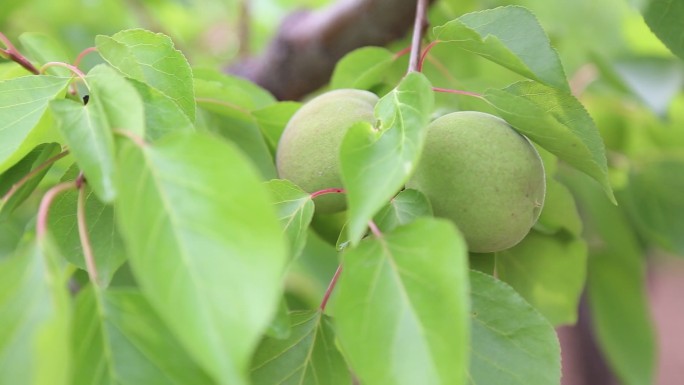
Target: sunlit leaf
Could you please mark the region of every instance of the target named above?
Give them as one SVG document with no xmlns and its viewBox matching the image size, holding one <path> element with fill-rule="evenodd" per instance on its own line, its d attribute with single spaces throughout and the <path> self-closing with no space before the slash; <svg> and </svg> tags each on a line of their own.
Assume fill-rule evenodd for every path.
<svg viewBox="0 0 684 385">
<path fill-rule="evenodd" d="M 294 259 L 299 255 L 305 246 L 307 233 L 314 213 L 314 204 L 310 194 L 305 192 L 291 182 L 286 180 L 272 180 L 266 183 L 266 184 L 272 195 L 274 204 L 277 210 L 279 219 L 290 242 L 291 251 L 291 255 Z"/>
<path fill-rule="evenodd" d="M 509 286 L 489 275 L 473 271 L 470 273 L 472 306 L 471 315 L 471 361 L 469 376 L 471 385 L 485 384 L 490 385 L 539 385 L 560 384 L 561 372 L 559 343 L 552 325 Z"/>
<path fill-rule="evenodd" d="M 0 173 L 2 173 L 20 160 L 39 144 L 54 141 L 58 136 L 53 132 L 51 116 L 47 111 L 49 101 L 63 94 L 70 79 L 47 76 L 26 76 L 0 82 L 0 144 Z"/>
<path fill-rule="evenodd" d="M 116 189 L 114 185 L 114 171 L 115 167 L 113 134 L 103 111 L 94 104 L 87 105 L 67 99 L 51 101 L 50 106 L 54 114 L 57 126 L 77 163 L 79 168 L 83 171 L 89 185 L 103 202 L 112 202 L 116 196 Z"/>
<path fill-rule="evenodd" d="M 267 192 L 253 168 L 234 146 L 214 137 L 198 134 L 171 134 L 152 145 L 135 145 L 126 141 L 119 156 L 120 174 L 117 184 L 121 194 L 117 202 L 117 217 L 129 254 L 129 260 L 136 279 L 154 307 L 198 363 L 220 383 L 245 384 L 250 355 L 274 315 L 281 295 L 281 275 L 285 264 L 287 251 L 281 228 Z"/>
<path fill-rule="evenodd" d="M 347 385 L 351 383 L 350 375 L 345 362 L 336 347 L 334 333 L 328 317 L 319 310 L 293 312 L 290 314 L 292 329 L 287 339 L 281 339 L 267 338 L 262 341 L 253 359 L 251 376 L 253 384 L 266 385 Z"/>
<path fill-rule="evenodd" d="M 552 89 L 541 84 L 530 81 L 521 81 L 503 89 L 490 89 L 485 92 L 484 97 L 508 123 L 542 147 L 599 182 L 610 199 L 615 202 L 611 186 L 608 180 L 605 147 L 598 131 L 589 115 L 579 101 L 570 94 Z"/>
<path fill-rule="evenodd" d="M 98 35 L 95 39 L 99 54 L 111 65 L 127 76 L 147 84 L 171 98 L 188 117 L 193 122 L 195 117 L 195 106 L 192 71 L 184 55 L 174 47 L 172 40 L 168 36 L 140 29 L 132 29 L 119 32 L 111 36 Z"/>
<path fill-rule="evenodd" d="M 433 104 L 433 94 L 430 84 L 422 74 L 412 73 L 405 77 L 395 90 L 380 99 L 374 110 L 380 124 L 378 128 L 362 123 L 350 127 L 341 146 L 341 174 L 347 192 L 349 219 L 348 233 L 352 243 L 357 243 L 363 235 L 368 222 L 402 187 L 409 177 L 420 157 L 425 137 L 425 130 Z"/>
<path fill-rule="evenodd" d="M 454 385 L 465 384 L 468 365 L 467 345 L 463 342 L 469 340 L 468 315 L 468 294 L 467 254 L 465 241 L 452 224 L 444 219 L 421 218 L 384 235 L 363 241 L 356 247 L 348 248 L 343 255 L 343 269 L 336 291 L 334 314 L 340 343 L 353 371 L 363 383 L 391 385 L 398 384 L 435 384 Z"/>
<path fill-rule="evenodd" d="M 385 48 L 379 47 L 364 47 L 353 51 L 344 56 L 336 65 L 330 83 L 331 89 L 349 88 L 370 90 L 376 85 L 383 82 L 388 73 L 387 69 L 394 63 L 394 54 Z"/>
<path fill-rule="evenodd" d="M 89 72 L 87 76 L 90 93 L 88 105 L 97 108 L 106 119 L 110 130 L 120 130 L 129 131 L 140 137 L 145 136 L 145 123 L 142 99 L 134 87 L 122 76 L 117 71 L 106 65 L 98 65 Z"/>
<path fill-rule="evenodd" d="M 570 91 L 563 68 L 557 53 L 552 47 L 548 38 L 534 15 L 528 9 L 518 6 L 505 6 L 466 14 L 441 26 L 435 27 L 434 32 L 437 40 L 446 41 L 468 51 L 479 55 L 526 77 L 564 91 Z"/>
<path fill-rule="evenodd" d="M 169 133 L 178 132 L 191 132 L 195 130 L 194 126 L 186 114 L 183 113 L 172 99 L 155 88 L 137 80 L 129 79 L 130 83 L 137 91 L 142 100 L 144 112 L 145 137 L 149 140 L 153 141 L 158 139 Z"/>
</svg>

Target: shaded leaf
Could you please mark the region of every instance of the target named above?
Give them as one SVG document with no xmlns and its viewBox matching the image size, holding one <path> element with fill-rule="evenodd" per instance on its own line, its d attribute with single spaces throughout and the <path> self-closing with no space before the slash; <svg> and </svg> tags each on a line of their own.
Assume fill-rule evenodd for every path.
<svg viewBox="0 0 684 385">
<path fill-rule="evenodd" d="M 402 187 L 409 177 L 420 157 L 425 137 L 425 130 L 433 104 L 433 94 L 430 83 L 421 73 L 410 73 L 402 81 L 397 88 L 379 100 L 374 112 L 379 121 L 379 128 L 372 127 L 365 123 L 356 124 L 349 128 L 341 146 L 341 174 L 347 194 L 349 218 L 348 232 L 350 240 L 355 244 L 360 240 L 364 233 L 368 222 Z"/>
<path fill-rule="evenodd" d="M 361 383 L 376 384 L 443 384 L 454 385 L 465 384 L 468 364 L 467 345 L 463 342 L 469 340 L 468 317 L 468 282 L 465 241 L 452 224 L 444 219 L 421 218 L 380 237 L 362 241 L 357 247 L 347 248 L 343 255 L 343 270 L 338 283 L 334 311 L 339 341 L 354 373 L 358 375 Z"/>
<path fill-rule="evenodd" d="M 496 253 L 496 271 L 500 279 L 513 287 L 516 291 L 549 320 L 552 325 L 574 324 L 577 319 L 577 310 L 579 306 L 579 300 L 585 286 L 587 255 L 587 246 L 584 240 L 572 237 L 544 235 L 532 230 L 522 242 L 512 248 Z"/>
<path fill-rule="evenodd" d="M 63 273 L 57 264 L 59 257 L 49 239 L 45 238 L 41 241 L 31 241 L 19 247 L 15 255 L 0 261 L 0 350 L 0 384 L 67 385 L 71 358 L 68 354 L 69 324 L 69 298 Z"/>
<path fill-rule="evenodd" d="M 434 32 L 436 39 L 449 42 L 467 51 L 474 53 L 503 66 L 519 74 L 563 91 L 569 92 L 569 88 L 560 59 L 556 51 L 552 48 L 549 40 L 536 18 L 530 11 L 523 7 L 517 6 L 505 6 L 466 14 L 441 26 L 435 27 Z"/>
<path fill-rule="evenodd" d="M 318 310 L 298 311 L 290 313 L 292 329 L 287 339 L 282 339 L 267 338 L 262 341 L 253 359 L 251 376 L 253 384 L 269 385 L 349 385 L 351 381 L 350 375 L 343 358 L 335 345 L 334 332 L 329 319 Z"/>
<path fill-rule="evenodd" d="M 604 145 L 599 133 L 591 118 L 579 101 L 570 94 L 558 91 L 531 81 L 516 82 L 505 89 L 488 89 L 483 97 L 496 109 L 500 116 L 520 132 L 542 147 L 579 170 L 587 174 L 600 183 L 609 198 L 615 203 L 615 199 L 607 175 L 607 164 Z"/>
<path fill-rule="evenodd" d="M 49 76 L 26 76 L 0 82 L 0 144 L 0 174 L 15 164 L 39 144 L 56 140 L 57 136 L 52 130 L 52 123 L 50 114 L 46 114 L 49 101 L 63 94 L 70 80 L 69 78 L 60 78 Z"/>
<path fill-rule="evenodd" d="M 271 323 L 266 331 L 266 336 L 277 339 L 285 339 L 289 337 L 291 333 L 291 323 L 288 306 L 285 298 L 282 298 L 278 307 L 277 311 L 275 315 L 271 321 Z"/>
<path fill-rule="evenodd" d="M 126 140 L 119 156 L 121 174 L 117 182 L 120 192 L 116 210 L 118 222 L 129 253 L 129 262 L 140 286 L 154 307 L 198 363 L 221 383 L 244 384 L 251 354 L 275 313 L 281 294 L 280 278 L 286 261 L 286 247 L 278 221 L 267 192 L 252 167 L 233 145 L 209 136 L 198 134 L 171 134 L 161 139 L 152 146 L 137 147 Z M 231 167 L 216 167 L 217 163 Z"/>
<path fill-rule="evenodd" d="M 649 27 L 658 38 L 676 55 L 684 61 L 684 39 L 682 39 L 682 20 L 684 20 L 684 3 L 678 0 L 649 0 L 646 8 L 643 13 L 644 18 Z"/>
<path fill-rule="evenodd" d="M 112 206 L 102 203 L 93 193 L 91 188 L 86 184 L 85 213 L 86 226 L 101 284 L 107 286 L 119 267 L 124 263 L 126 256 L 122 240 L 116 225 Z M 77 207 L 78 191 L 66 191 L 58 196 L 51 206 L 48 224 L 60 253 L 68 262 L 87 272 L 87 266 L 84 259 L 82 246 L 77 223 Z M 79 172 L 77 167 L 72 166 L 63 177 L 61 181 L 72 181 L 76 179 Z"/>
<path fill-rule="evenodd" d="M 546 183 L 546 195 L 543 208 L 540 216 L 534 227 L 538 232 L 549 234 L 556 234 L 563 231 L 566 231 L 573 236 L 578 237 L 582 234 L 582 223 L 573 197 L 568 188 L 552 177 L 547 176 Z"/>
<path fill-rule="evenodd" d="M 559 343 L 553 328 L 544 317 L 540 314 L 509 286 L 489 275 L 472 270 L 470 274 L 472 307 L 471 314 L 471 362 L 469 374 L 470 384 L 505 385 L 541 385 L 560 384 L 561 372 Z"/>
<path fill-rule="evenodd" d="M 84 173 L 88 184 L 103 202 L 112 202 L 116 196 L 116 190 L 113 179 L 115 166 L 114 157 L 114 139 L 105 114 L 95 103 L 86 105 L 67 99 L 51 101 L 50 106 L 54 114 L 57 126 L 77 163 L 79 167 Z"/>
<path fill-rule="evenodd" d="M 80 332 L 72 336 L 72 345 L 74 361 L 73 384 L 149 385 L 161 384 L 193 385 L 209 385 L 214 383 L 190 358 L 175 337 L 158 316 L 144 297 L 135 289 L 101 291 L 90 286 L 80 292 L 75 304 L 73 329 Z"/>
<path fill-rule="evenodd" d="M 432 216 L 432 208 L 430 203 L 426 197 L 418 190 L 406 189 L 397 194 L 374 218 L 376 225 L 384 232 L 390 231 L 399 226 L 407 224 L 420 217 L 425 216 Z"/>
<path fill-rule="evenodd" d="M 127 76 L 147 84 L 172 99 L 187 116 L 193 122 L 195 117 L 195 107 L 192 71 L 186 59 L 181 52 L 174 48 L 174 44 L 168 36 L 140 29 L 133 29 L 119 32 L 111 36 L 98 35 L 95 40 L 99 54 L 111 65 Z"/>
<path fill-rule="evenodd" d="M 286 180 L 272 180 L 265 183 L 267 187 L 270 190 L 281 224 L 284 228 L 285 233 L 290 242 L 291 254 L 291 258 L 297 258 L 305 246 L 307 233 L 314 213 L 314 204 L 310 194 L 305 192 L 291 182 Z"/>
<path fill-rule="evenodd" d="M 274 154 L 281 136 L 288 122 L 297 110 L 301 107 L 301 103 L 295 102 L 288 101 L 277 103 L 251 112 L 255 119 L 273 154 Z"/>
<path fill-rule="evenodd" d="M 42 179 L 49 170 L 51 165 L 39 170 L 38 167 L 44 166 L 44 162 L 49 159 L 60 153 L 61 149 L 60 145 L 56 143 L 48 143 L 37 146 L 20 161 L 4 173 L 0 175 L 0 195 L 2 199 L 0 202 L 0 222 L 6 219 L 36 188 Z M 32 172 L 36 173 L 20 187 L 14 189 L 14 185 Z"/>
</svg>

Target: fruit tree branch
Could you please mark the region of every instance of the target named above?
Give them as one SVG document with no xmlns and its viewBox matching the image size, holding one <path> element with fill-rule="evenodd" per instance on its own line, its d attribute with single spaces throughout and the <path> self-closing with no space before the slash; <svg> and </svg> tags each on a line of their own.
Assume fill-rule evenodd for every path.
<svg viewBox="0 0 684 385">
<path fill-rule="evenodd" d="M 329 80 L 336 62 L 349 51 L 365 46 L 382 46 L 402 37 L 412 28 L 415 17 L 417 0 L 340 0 L 321 10 L 311 11 L 302 10 L 289 15 L 282 23 L 277 34 L 262 56 L 241 61 L 230 67 L 229 72 L 246 78 L 262 86 L 274 94 L 278 99 L 285 100 L 298 99 L 322 86 Z"/>
</svg>

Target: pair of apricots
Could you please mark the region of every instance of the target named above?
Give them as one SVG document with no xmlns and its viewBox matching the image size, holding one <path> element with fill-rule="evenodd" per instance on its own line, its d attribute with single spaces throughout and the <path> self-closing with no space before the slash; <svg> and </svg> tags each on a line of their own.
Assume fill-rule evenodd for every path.
<svg viewBox="0 0 684 385">
<path fill-rule="evenodd" d="M 427 128 L 426 140 L 420 160 L 406 187 L 421 191 L 431 202 L 435 216 L 452 220 L 465 237 L 469 250 L 473 252 L 495 252 L 512 247 L 523 239 L 539 217 L 545 196 L 545 176 L 543 164 L 537 151 L 527 138 L 518 133 L 502 119 L 486 113 L 471 111 L 460 111 L 444 115 L 431 122 Z M 277 147 L 276 162 L 279 177 L 290 180 L 308 193 L 328 188 L 343 187 L 339 167 L 339 148 L 348 128 L 356 122 L 375 123 L 374 108 L 379 98 L 373 93 L 360 90 L 345 89 L 327 92 L 311 100 L 299 109 L 288 123 Z M 346 210 L 345 196 L 339 194 L 323 195 L 315 200 L 316 211 L 320 213 L 332 213 Z"/>
</svg>

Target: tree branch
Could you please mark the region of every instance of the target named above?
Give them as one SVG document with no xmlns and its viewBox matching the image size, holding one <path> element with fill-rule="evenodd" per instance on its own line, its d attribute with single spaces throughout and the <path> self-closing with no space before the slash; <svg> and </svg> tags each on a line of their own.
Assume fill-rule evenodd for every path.
<svg viewBox="0 0 684 385">
<path fill-rule="evenodd" d="M 261 57 L 244 60 L 229 68 L 229 72 L 246 78 L 262 86 L 274 94 L 278 99 L 285 100 L 298 99 L 324 85 L 329 79 L 337 61 L 348 52 L 364 46 L 382 46 L 402 37 L 412 28 L 416 10 L 417 0 L 339 0 L 326 8 L 315 11 L 299 11 L 290 15 L 283 21 L 277 34 Z"/>
</svg>

